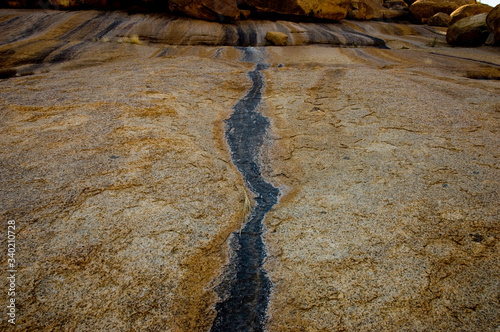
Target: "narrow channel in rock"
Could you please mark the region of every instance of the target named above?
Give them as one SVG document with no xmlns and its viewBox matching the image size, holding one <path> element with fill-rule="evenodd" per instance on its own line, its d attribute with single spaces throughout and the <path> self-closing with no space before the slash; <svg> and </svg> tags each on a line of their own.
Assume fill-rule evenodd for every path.
<svg viewBox="0 0 500 332">
<path fill-rule="evenodd" d="M 230 331 L 263 331 L 271 283 L 263 268 L 263 263 L 266 256 L 265 246 L 262 239 L 263 221 L 266 214 L 278 201 L 279 190 L 264 179 L 261 173 L 259 158 L 266 134 L 270 126 L 270 121 L 257 110 L 262 98 L 262 91 L 264 84 L 264 79 L 261 71 L 269 66 L 263 62 L 262 56 L 257 49 L 250 47 L 243 49 L 245 55 L 242 61 L 255 62 L 257 67 L 248 73 L 253 83 L 251 88 L 245 96 L 235 104 L 234 111 L 231 116 L 226 122 L 226 138 L 230 147 L 233 162 L 243 176 L 247 186 L 255 195 L 255 205 L 252 210 L 248 221 L 239 232 L 233 232 L 230 245 L 233 252 L 229 266 L 224 278 L 216 290 L 223 301 L 216 304 L 217 316 L 212 327 L 211 331 L 215 332 Z"/>
</svg>

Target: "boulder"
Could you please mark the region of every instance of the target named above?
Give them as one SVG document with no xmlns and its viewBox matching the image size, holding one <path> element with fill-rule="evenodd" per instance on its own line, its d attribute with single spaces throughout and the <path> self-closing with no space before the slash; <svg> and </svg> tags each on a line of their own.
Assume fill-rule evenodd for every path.
<svg viewBox="0 0 500 332">
<path fill-rule="evenodd" d="M 388 1 L 384 1 L 384 2 L 383 6 L 386 8 L 396 10 L 407 10 L 409 6 L 408 5 L 407 3 L 402 0 L 390 0 Z"/>
<path fill-rule="evenodd" d="M 173 12 L 181 13 L 196 18 L 213 21 L 238 20 L 240 16 L 240 12 L 238 8 L 235 0 L 169 0 L 169 9 Z"/>
<path fill-rule="evenodd" d="M 267 33 L 265 38 L 268 41 L 273 45 L 278 46 L 286 46 L 288 39 L 288 35 L 281 32 L 271 31 Z"/>
<path fill-rule="evenodd" d="M 450 15 L 441 12 L 432 16 L 428 21 L 428 25 L 432 26 L 436 26 L 447 27 L 450 21 Z"/>
<path fill-rule="evenodd" d="M 349 19 L 362 20 L 370 20 L 373 18 L 379 18 L 379 13 L 382 9 L 386 9 L 383 6 L 382 0 L 353 0 L 350 5 L 349 12 L 348 10 L 347 16 Z"/>
<path fill-rule="evenodd" d="M 240 5 L 249 6 L 253 8 L 252 12 L 269 13 L 274 13 L 283 15 L 306 16 L 322 19 L 336 20 L 337 21 L 344 19 L 347 15 L 351 1 L 349 0 L 243 0 Z"/>
<path fill-rule="evenodd" d="M 476 0 L 418 0 L 411 5 L 409 9 L 412 16 L 413 20 L 419 23 L 424 23 L 431 17 L 437 13 L 442 12 L 447 14 L 451 14 L 455 10 L 461 6 L 468 4 L 474 4 Z"/>
<path fill-rule="evenodd" d="M 483 13 L 488 13 L 493 9 L 490 5 L 483 4 L 477 3 L 479 4 L 473 4 L 465 5 L 460 7 L 454 11 L 450 14 L 451 19 L 449 23 L 450 26 L 461 19 Z"/>
<path fill-rule="evenodd" d="M 500 4 L 499 4 L 491 10 L 486 19 L 487 26 L 489 30 L 493 35 L 493 39 L 491 43 L 491 44 L 500 45 Z"/>
<path fill-rule="evenodd" d="M 380 0 L 352 0 L 350 6 L 347 16 L 350 19 L 360 20 L 383 19 L 393 19 L 400 18 L 407 15 L 407 9 L 408 7 L 404 1 L 396 0 L 389 1 L 384 3 Z"/>
<path fill-rule="evenodd" d="M 487 13 L 483 13 L 478 15 L 467 17 L 461 20 L 452 25 L 448 30 L 446 36 L 446 40 L 449 44 L 457 46 L 479 46 L 483 44 L 488 37 L 489 33 L 488 28 L 486 22 Z"/>
<path fill-rule="evenodd" d="M 375 19 L 394 20 L 398 20 L 407 19 L 408 14 L 408 10 L 394 9 L 383 9 L 378 12 L 378 16 L 374 17 Z"/>
</svg>

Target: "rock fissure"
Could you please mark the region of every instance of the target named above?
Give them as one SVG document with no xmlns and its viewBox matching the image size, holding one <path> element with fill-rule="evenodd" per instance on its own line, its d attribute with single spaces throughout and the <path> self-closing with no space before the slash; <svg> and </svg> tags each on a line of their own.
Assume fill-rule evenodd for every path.
<svg viewBox="0 0 500 332">
<path fill-rule="evenodd" d="M 242 175 L 248 187 L 255 195 L 255 205 L 251 211 L 249 220 L 240 231 L 232 234 L 230 246 L 233 252 L 226 275 L 218 287 L 217 291 L 222 301 L 216 304 L 217 316 L 212 327 L 211 331 L 262 331 L 266 314 L 271 283 L 264 270 L 263 265 L 266 255 L 265 246 L 262 238 L 264 217 L 278 201 L 279 190 L 263 178 L 259 158 L 270 123 L 269 119 L 264 116 L 257 110 L 262 99 L 262 91 L 264 84 L 264 79 L 261 71 L 269 66 L 262 61 L 262 56 L 256 48 L 244 48 L 245 55 L 242 61 L 255 62 L 257 67 L 248 73 L 253 83 L 247 94 L 235 104 L 234 111 L 229 119 L 225 121 L 226 125 L 226 138 L 230 147 L 233 162 Z"/>
</svg>

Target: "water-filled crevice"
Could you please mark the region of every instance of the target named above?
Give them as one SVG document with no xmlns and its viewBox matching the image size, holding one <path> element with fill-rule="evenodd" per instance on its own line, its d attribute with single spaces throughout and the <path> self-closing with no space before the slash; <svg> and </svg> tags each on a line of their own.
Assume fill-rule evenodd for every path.
<svg viewBox="0 0 500 332">
<path fill-rule="evenodd" d="M 241 61 L 257 62 L 255 69 L 247 74 L 253 83 L 251 88 L 244 97 L 235 104 L 234 111 L 229 119 L 225 121 L 226 125 L 226 138 L 230 147 L 233 162 L 241 173 L 248 187 L 255 195 L 255 205 L 252 210 L 248 221 L 241 230 L 232 234 L 230 246 L 233 252 L 225 277 L 217 289 L 222 301 L 216 304 L 217 316 L 212 327 L 211 331 L 215 332 L 228 331 L 262 331 L 271 287 L 271 283 L 264 270 L 263 265 L 266 255 L 265 246 L 262 239 L 263 221 L 266 214 L 278 201 L 279 190 L 264 179 L 259 162 L 259 158 L 270 123 L 269 119 L 265 117 L 257 110 L 262 98 L 262 91 L 264 84 L 264 79 L 261 71 L 269 66 L 262 62 L 262 57 L 255 48 L 246 48 L 244 57 Z"/>
</svg>

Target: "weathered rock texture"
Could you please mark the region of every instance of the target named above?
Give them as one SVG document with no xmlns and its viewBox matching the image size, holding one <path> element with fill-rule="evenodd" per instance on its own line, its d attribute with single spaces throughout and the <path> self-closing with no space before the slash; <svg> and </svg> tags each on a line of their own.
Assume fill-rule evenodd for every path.
<svg viewBox="0 0 500 332">
<path fill-rule="evenodd" d="M 0 65 L 19 74 L 0 80 L 0 222 L 4 230 L 8 219 L 16 219 L 18 276 L 17 323 L 14 329 L 2 318 L 0 331 L 208 331 L 213 324 L 219 299 L 214 289 L 232 254 L 228 246 L 229 235 L 240 230 L 248 204 L 253 199 L 232 162 L 224 134 L 224 121 L 253 84 L 247 75 L 256 65 L 240 60 L 250 53 L 240 46 L 188 46 L 188 35 L 210 26 L 219 41 L 225 25 L 179 18 L 177 37 L 185 45 L 171 45 L 149 42 L 144 36 L 165 36 L 165 17 L 88 12 L 0 11 Z M 498 209 L 500 181 L 499 145 L 500 75 L 496 48 L 463 49 L 447 47 L 440 28 L 397 25 L 380 22 L 350 22 L 336 27 L 381 38 L 393 49 L 310 46 L 265 47 L 259 50 L 270 67 L 262 70 L 264 88 L 259 111 L 271 120 L 270 131 L 261 157 L 262 175 L 284 193 L 264 221 L 267 258 L 264 266 L 273 285 L 266 324 L 267 331 L 493 331 L 498 327 L 500 270 Z M 140 22 L 144 23 L 140 45 L 122 41 Z M 307 33 L 326 34 L 325 25 L 310 25 Z M 253 23 L 255 32 L 279 23 Z M 4 270 L 0 289 L 8 289 Z M 7 255 L 1 255 L 0 265 L 5 268 Z M 305 27 L 287 22 L 288 27 Z M 5 309 L 5 292 L 0 299 Z M 434 47 L 426 46 L 437 37 Z"/>
<path fill-rule="evenodd" d="M 177 57 L 173 59 L 153 59 L 154 49 L 128 44 L 115 51 L 124 56 L 120 61 L 97 66 L 114 57 L 102 48 L 94 48 L 95 57 L 88 56 L 80 61 L 64 63 L 61 69 L 0 82 L 1 144 L 1 220 L 15 219 L 18 226 L 19 287 L 17 331 L 47 330 L 108 331 L 156 330 L 191 331 L 211 324 L 215 314 L 211 307 L 218 298 L 207 288 L 225 262 L 226 238 L 243 220 L 245 189 L 238 173 L 232 165 L 224 143 L 222 120 L 229 115 L 233 104 L 247 87 L 245 67 L 226 61 L 215 67 L 211 58 Z M 3 319 L 0 330 L 11 329 Z"/>
<path fill-rule="evenodd" d="M 487 13 L 483 13 L 478 15 L 467 17 L 458 21 L 449 28 L 446 35 L 446 39 L 448 43 L 452 45 L 469 46 L 476 46 L 484 44 L 488 37 L 489 33 L 488 28 L 486 22 Z"/>
<path fill-rule="evenodd" d="M 465 5 L 460 7 L 450 14 L 451 19 L 449 23 L 450 26 L 461 19 L 472 16 L 484 13 L 488 13 L 493 9 L 491 6 L 483 4 L 472 4 L 468 5 Z"/>
<path fill-rule="evenodd" d="M 474 81 L 461 77 L 468 68 L 474 72 L 488 60 L 499 65 L 496 53 L 442 49 L 434 52 L 393 51 L 369 49 L 316 51 L 300 60 L 280 50 L 273 51 L 275 61 L 283 61 L 286 66 L 268 71 L 267 114 L 275 119 L 273 152 L 268 158 L 270 164 L 268 176 L 273 183 L 281 183 L 286 194 L 267 219 L 269 256 L 267 269 L 275 286 L 270 309 L 269 331 L 418 331 L 455 330 L 485 331 L 497 329 L 499 310 L 498 300 L 500 275 L 498 209 L 500 174 L 498 148 L 500 141 L 497 131 L 500 106 L 499 81 Z M 308 67 L 308 59 L 319 61 L 315 68 Z"/>
<path fill-rule="evenodd" d="M 95 11 L 72 12 L 5 10 L 5 14 L 0 16 L 3 20 L 0 24 L 3 34 L 3 41 L 0 41 L 0 48 L 5 50 L 0 56 L 0 61 L 4 66 L 29 62 L 62 61 L 88 51 L 98 42 L 110 42 L 114 45 L 125 37 L 136 36 L 144 42 L 175 45 L 219 45 L 252 46 L 266 45 L 266 32 L 275 31 L 288 35 L 288 45 L 323 44 L 353 46 L 384 46 L 384 41 L 371 35 L 360 25 L 348 23 L 299 23 L 284 21 L 243 21 L 232 24 L 223 24 L 166 15 L 130 15 L 120 12 L 106 13 Z M 27 44 L 24 40 L 29 38 L 31 43 Z M 52 40 L 48 41 L 44 37 L 48 37 Z"/>
</svg>

